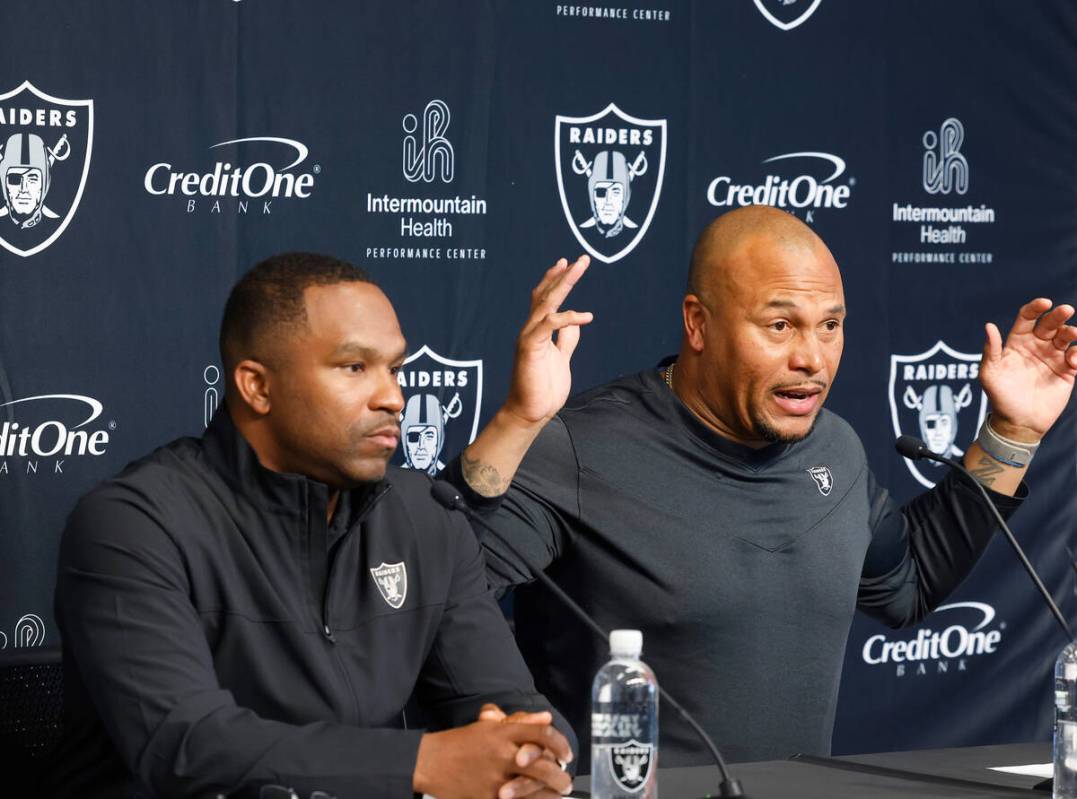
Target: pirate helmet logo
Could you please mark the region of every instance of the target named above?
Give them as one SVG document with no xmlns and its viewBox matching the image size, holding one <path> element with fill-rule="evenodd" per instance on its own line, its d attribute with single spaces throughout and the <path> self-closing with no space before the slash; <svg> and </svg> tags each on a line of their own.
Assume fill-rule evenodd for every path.
<svg viewBox="0 0 1077 799">
<path fill-rule="evenodd" d="M 630 793 L 640 792 L 647 783 L 654 766 L 654 744 L 644 744 L 632 739 L 626 744 L 609 747 L 609 766 L 615 783 L 624 791 Z"/>
<path fill-rule="evenodd" d="M 394 609 L 398 609 L 402 607 L 406 599 L 408 586 L 406 566 L 404 562 L 389 564 L 383 562 L 376 567 L 371 567 L 369 570 L 382 597 L 388 605 Z"/>
<path fill-rule="evenodd" d="M 776 27 L 784 31 L 792 30 L 802 24 L 813 14 L 820 4 L 822 0 L 754 0 L 756 7 L 767 20 Z"/>
<path fill-rule="evenodd" d="M 895 436 L 913 435 L 922 439 L 933 453 L 945 457 L 962 457 L 967 443 L 975 438 L 986 415 L 987 398 L 978 381 L 980 355 L 957 352 L 940 340 L 931 349 L 917 355 L 892 355 L 889 397 Z M 914 478 L 924 486 L 933 487 L 938 464 L 932 461 L 905 461 Z M 976 416 L 961 413 L 971 407 L 979 410 Z"/>
<path fill-rule="evenodd" d="M 833 488 L 833 476 L 829 468 L 825 466 L 810 467 L 806 470 L 815 483 L 821 495 L 828 496 L 831 492 Z"/>
<path fill-rule="evenodd" d="M 398 377 L 406 401 L 400 420 L 402 445 L 401 449 L 402 467 L 424 471 L 433 476 L 445 467 L 445 462 L 472 442 L 477 434 L 482 391 L 482 360 L 463 361 L 445 358 L 424 345 L 419 351 L 408 357 Z"/>
<path fill-rule="evenodd" d="M 558 187 L 566 219 L 580 244 L 594 257 L 611 264 L 629 254 L 645 235 L 656 210 L 664 174 L 666 143 L 666 120 L 645 120 L 629 116 L 612 103 L 599 113 L 588 117 L 556 116 L 555 156 Z"/>
<path fill-rule="evenodd" d="M 45 249 L 63 233 L 78 207 L 88 174 L 93 134 L 93 100 L 73 101 L 52 97 L 39 91 L 28 80 L 11 92 L 0 96 L 0 105 L 8 114 L 0 114 L 0 192 L 3 202 L 0 212 L 0 245 L 16 255 L 27 257 Z"/>
</svg>

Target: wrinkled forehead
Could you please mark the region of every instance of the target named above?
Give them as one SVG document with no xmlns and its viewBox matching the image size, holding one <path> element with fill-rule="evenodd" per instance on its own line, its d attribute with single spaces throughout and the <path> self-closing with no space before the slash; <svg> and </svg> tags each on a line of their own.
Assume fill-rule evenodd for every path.
<svg viewBox="0 0 1077 799">
<path fill-rule="evenodd" d="M 710 270 L 707 283 L 716 301 L 736 307 L 752 309 L 779 301 L 802 303 L 844 304 L 843 286 L 839 269 L 828 249 L 820 242 L 789 241 L 766 236 L 758 236 L 746 241 Z"/>
</svg>

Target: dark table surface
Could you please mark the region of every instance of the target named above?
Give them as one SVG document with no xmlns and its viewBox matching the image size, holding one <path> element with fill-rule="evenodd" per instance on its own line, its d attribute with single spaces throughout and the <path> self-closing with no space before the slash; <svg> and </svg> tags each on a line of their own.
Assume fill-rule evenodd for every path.
<svg viewBox="0 0 1077 799">
<path fill-rule="evenodd" d="M 747 799 L 942 799 L 962 799 L 974 797 L 1050 797 L 1049 793 L 1032 790 L 1041 779 L 988 770 L 993 766 L 1011 766 L 1051 762 L 1051 748 L 1049 742 L 993 746 L 886 753 L 834 758 L 795 757 L 789 760 L 734 764 L 730 767 L 734 777 L 740 780 Z M 716 794 L 719 778 L 716 766 L 659 770 L 659 790 L 661 799 L 693 799 Z M 576 779 L 577 796 L 588 796 L 589 777 Z"/>
</svg>

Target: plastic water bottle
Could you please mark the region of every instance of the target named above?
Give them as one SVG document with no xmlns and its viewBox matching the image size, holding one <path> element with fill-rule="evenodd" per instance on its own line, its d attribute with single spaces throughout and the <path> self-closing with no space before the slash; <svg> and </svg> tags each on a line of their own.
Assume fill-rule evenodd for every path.
<svg viewBox="0 0 1077 799">
<path fill-rule="evenodd" d="M 1070 643 L 1062 650 L 1055 663 L 1055 698 L 1056 708 L 1053 753 L 1054 766 L 1053 789 L 1053 799 L 1077 799 L 1077 644 Z"/>
<path fill-rule="evenodd" d="M 652 670 L 639 659 L 642 651 L 642 633 L 637 630 L 613 630 L 610 635 L 611 660 L 600 669 L 594 678 L 592 696 L 591 796 L 595 799 L 657 799 L 659 686 Z"/>
</svg>

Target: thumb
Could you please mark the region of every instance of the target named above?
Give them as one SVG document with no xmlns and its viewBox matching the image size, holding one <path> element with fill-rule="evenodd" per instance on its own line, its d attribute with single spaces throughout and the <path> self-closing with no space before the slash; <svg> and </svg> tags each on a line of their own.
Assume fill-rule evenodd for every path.
<svg viewBox="0 0 1077 799">
<path fill-rule="evenodd" d="M 997 326 L 993 323 L 987 322 L 985 326 L 986 339 L 983 351 L 984 364 L 993 363 L 999 360 L 1002 354 L 1002 341 L 1001 334 Z"/>
<path fill-rule="evenodd" d="M 558 331 L 556 345 L 557 349 L 564 355 L 566 359 L 570 359 L 579 342 L 581 333 L 579 325 L 571 325 Z"/>
</svg>

